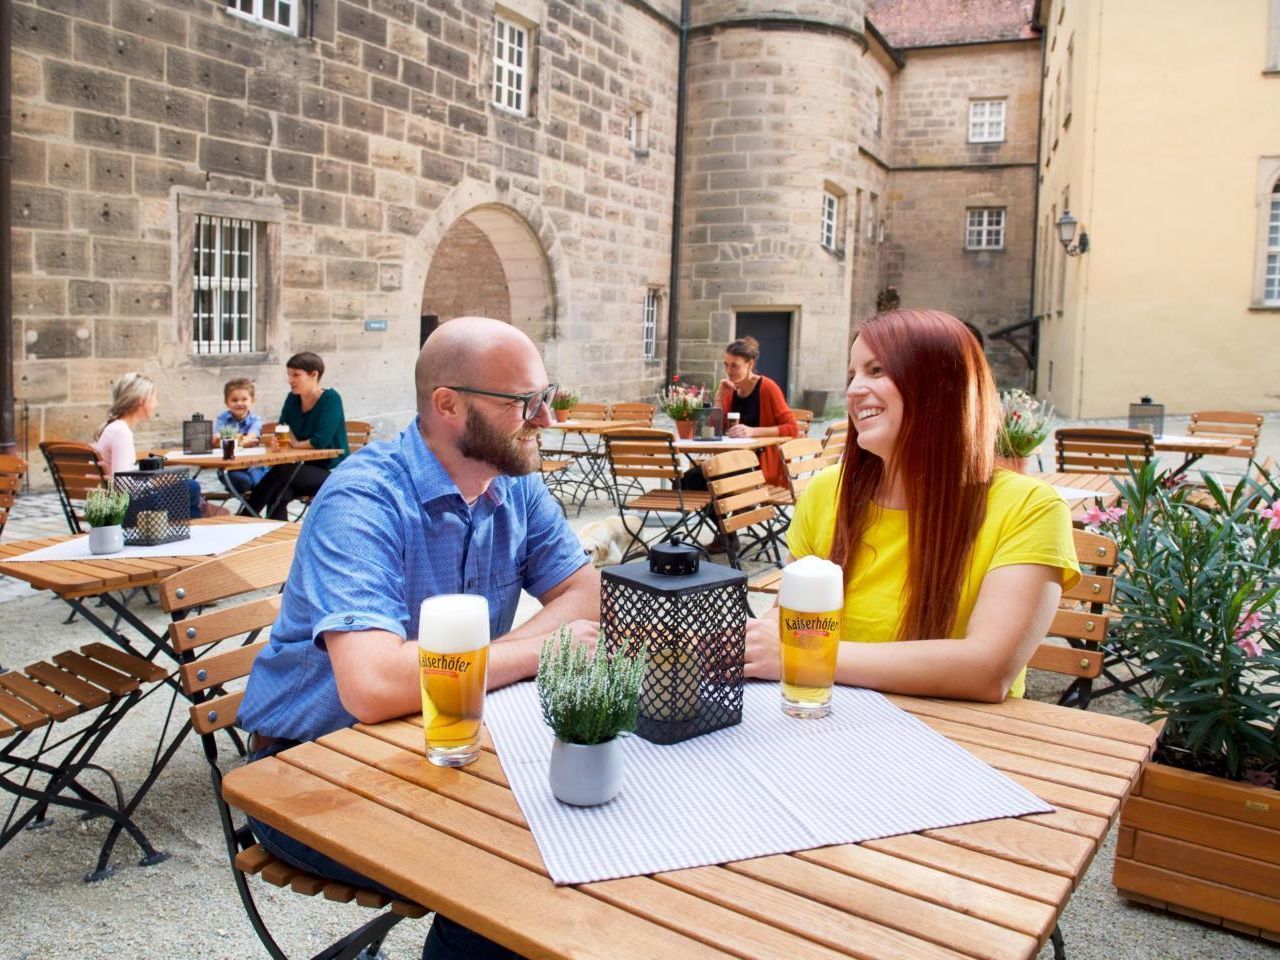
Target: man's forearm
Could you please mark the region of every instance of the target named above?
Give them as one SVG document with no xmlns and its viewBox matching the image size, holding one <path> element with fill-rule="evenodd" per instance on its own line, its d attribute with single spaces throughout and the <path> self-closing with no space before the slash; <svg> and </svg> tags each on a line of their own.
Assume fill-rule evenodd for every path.
<svg viewBox="0 0 1280 960">
<path fill-rule="evenodd" d="M 538 659 L 544 640 L 562 624 L 578 620 L 598 621 L 600 612 L 599 599 L 599 577 L 592 567 L 583 567 L 565 583 L 566 589 L 547 600 L 543 608 L 526 622 L 494 641 L 489 656 L 489 689 L 494 689 L 534 676 L 538 666 Z"/>
</svg>

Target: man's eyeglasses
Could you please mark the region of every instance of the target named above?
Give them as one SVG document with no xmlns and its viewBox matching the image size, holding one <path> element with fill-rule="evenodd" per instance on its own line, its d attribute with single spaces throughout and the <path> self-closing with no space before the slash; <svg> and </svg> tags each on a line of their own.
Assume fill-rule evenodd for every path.
<svg viewBox="0 0 1280 960">
<path fill-rule="evenodd" d="M 544 404 L 549 407 L 558 390 L 558 385 L 551 384 L 541 390 L 523 394 L 513 394 L 459 386 L 451 386 L 446 388 L 459 392 L 466 393 L 502 399 L 521 403 L 521 419 L 527 422 L 536 418 Z"/>
</svg>

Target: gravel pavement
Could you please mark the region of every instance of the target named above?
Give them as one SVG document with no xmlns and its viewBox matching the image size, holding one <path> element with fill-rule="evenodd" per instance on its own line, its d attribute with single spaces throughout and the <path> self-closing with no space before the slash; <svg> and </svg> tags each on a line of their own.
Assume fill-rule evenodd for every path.
<svg viewBox="0 0 1280 960">
<path fill-rule="evenodd" d="M 172 855 L 156 867 L 139 868 L 137 848 L 124 837 L 112 857 L 117 873 L 99 884 L 82 883 L 107 828 L 100 822 L 82 823 L 66 811 L 56 811 L 50 827 L 24 833 L 0 853 L 0 957 L 16 960 L 86 960 L 130 958 L 257 958 L 266 956 L 244 916 L 232 882 L 203 755 L 194 738 L 182 748 L 144 802 L 138 820 L 155 845 Z M 1071 960 L 1280 960 L 1279 947 L 1122 901 L 1111 887 L 1114 830 L 1070 901 L 1061 923 Z M 81 621 L 65 626 L 66 605 L 23 584 L 0 580 L 0 664 L 24 664 L 57 651 L 100 639 L 96 631 Z M 269 925 L 290 956 L 308 956 L 371 916 L 370 911 L 294 895 L 254 880 L 254 889 Z M 126 786 L 140 782 L 150 764 L 153 747 L 169 701 L 159 692 L 138 706 L 122 723 L 99 754 L 99 761 L 115 771 Z M 50 495 L 22 497 L 4 534 L 5 541 L 62 532 L 65 525 Z M 385 952 L 395 960 L 418 958 L 427 927 L 427 920 L 401 922 L 385 943 Z M 1269 416 L 1264 445 L 1274 456 L 1280 447 L 1280 416 Z M 163 624 L 163 613 L 136 600 L 135 606 L 150 623 Z M 605 507 L 591 506 L 574 525 L 611 514 Z M 1095 704 L 1094 709 L 1117 713 L 1126 707 L 1114 697 Z M 1048 700 L 1055 685 L 1050 681 L 1029 693 Z"/>
</svg>

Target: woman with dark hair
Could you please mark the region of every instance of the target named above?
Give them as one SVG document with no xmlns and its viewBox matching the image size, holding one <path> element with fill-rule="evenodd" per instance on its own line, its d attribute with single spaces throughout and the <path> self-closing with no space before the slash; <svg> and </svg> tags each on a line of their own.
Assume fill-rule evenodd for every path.
<svg viewBox="0 0 1280 960">
<path fill-rule="evenodd" d="M 291 356 L 286 363 L 289 391 L 277 422 L 290 428 L 290 446 L 321 449 L 340 449 L 343 453 L 329 460 L 304 462 L 295 470 L 295 465 L 287 464 L 271 468 L 252 490 L 248 502 L 259 514 L 266 505 L 276 504 L 270 514 L 271 519 L 286 520 L 288 501 L 298 496 L 315 496 L 333 468 L 346 457 L 349 451 L 345 414 L 341 398 L 336 390 L 319 386 L 325 368 L 323 361 L 316 353 L 302 352 Z"/>
<path fill-rule="evenodd" d="M 788 535 L 790 555 L 826 557 L 843 567 L 846 587 L 836 682 L 904 694 L 990 701 L 1023 695 L 1025 664 L 1046 632 L 1063 592 L 1079 580 L 1068 506 L 1051 487 L 1033 478 L 993 467 L 999 405 L 992 377 L 977 341 L 958 319 L 937 311 L 899 310 L 875 316 L 861 327 L 851 349 L 846 401 L 850 440 L 840 464 L 818 474 L 799 499 Z M 777 609 L 748 625 L 746 675 L 775 679 L 780 672 Z"/>
<path fill-rule="evenodd" d="M 729 344 L 724 355 L 725 377 L 721 380 L 717 400 L 725 414 L 738 413 L 738 421 L 725 432 L 732 438 L 762 437 L 796 437 L 799 433 L 798 424 L 777 382 L 754 371 L 760 352 L 758 341 L 748 335 Z M 784 463 L 776 448 L 767 448 L 760 451 L 761 467 L 769 484 L 787 487 Z"/>
</svg>

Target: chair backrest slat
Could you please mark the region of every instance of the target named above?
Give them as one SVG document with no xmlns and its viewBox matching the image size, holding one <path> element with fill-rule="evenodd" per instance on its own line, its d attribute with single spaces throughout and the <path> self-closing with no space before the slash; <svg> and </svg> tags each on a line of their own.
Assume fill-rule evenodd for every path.
<svg viewBox="0 0 1280 960">
<path fill-rule="evenodd" d="M 634 421 L 652 425 L 655 409 L 653 404 L 634 402 L 619 402 L 611 405 L 609 419 L 617 421 Z"/>
<path fill-rule="evenodd" d="M 348 440 L 349 452 L 354 453 L 365 446 L 371 441 L 374 431 L 374 426 L 371 422 L 356 420 L 346 420 L 345 425 Z"/>
<path fill-rule="evenodd" d="M 182 611 L 217 600 L 284 583 L 293 556 L 295 541 L 291 539 L 265 545 L 194 565 L 174 574 L 159 585 L 161 606 L 167 612 Z"/>
<path fill-rule="evenodd" d="M 195 661 L 183 664 L 179 671 L 182 688 L 190 696 L 247 676 L 257 655 L 267 646 L 267 640 L 239 647 L 226 652 L 207 655 Z"/>
<path fill-rule="evenodd" d="M 83 510 L 83 501 L 90 490 L 108 486 L 106 467 L 102 463 L 96 450 L 89 444 L 71 441 L 44 441 L 38 444 L 45 458 L 71 532 L 81 533 L 79 518 Z"/>
<path fill-rule="evenodd" d="M 797 437 L 804 438 L 808 437 L 812 423 L 815 417 L 814 411 L 801 408 L 793 408 L 790 409 L 796 419 L 799 432 Z"/>
<path fill-rule="evenodd" d="M 816 438 L 800 437 L 782 444 L 779 450 L 785 466 L 788 483 L 793 499 L 797 498 L 817 474 L 827 467 L 839 461 L 838 455 L 824 451 L 822 442 Z"/>
<path fill-rule="evenodd" d="M 571 409 L 568 416 L 570 420 L 591 421 L 604 421 L 609 419 L 609 409 L 607 404 L 594 402 L 581 402 Z"/>
<path fill-rule="evenodd" d="M 722 534 L 730 534 L 751 525 L 770 521 L 777 515 L 773 502 L 775 494 L 769 488 L 755 453 L 748 450 L 732 450 L 710 458 L 701 465 L 712 497 L 713 509 Z"/>
<path fill-rule="evenodd" d="M 170 640 L 175 649 L 182 653 L 195 650 L 233 636 L 237 636 L 270 625 L 278 615 L 281 604 L 281 595 L 275 595 L 240 604 L 227 609 L 221 609 L 175 621 L 169 625 Z"/>
<path fill-rule="evenodd" d="M 822 445 L 823 454 L 837 457 L 843 454 L 847 443 L 848 423 L 847 419 L 837 421 L 828 426 L 823 438 Z"/>
<path fill-rule="evenodd" d="M 1154 438 L 1150 432 L 1135 430 L 1099 428 L 1063 428 L 1055 432 L 1057 468 L 1059 472 L 1127 473 L 1131 465 L 1141 467 L 1154 457 Z"/>
<path fill-rule="evenodd" d="M 0 455 L 0 533 L 2 533 L 17 494 L 28 468 L 27 462 L 20 457 L 12 455 Z"/>
</svg>

